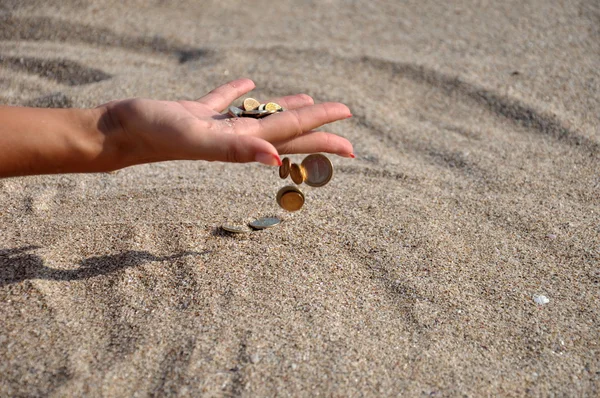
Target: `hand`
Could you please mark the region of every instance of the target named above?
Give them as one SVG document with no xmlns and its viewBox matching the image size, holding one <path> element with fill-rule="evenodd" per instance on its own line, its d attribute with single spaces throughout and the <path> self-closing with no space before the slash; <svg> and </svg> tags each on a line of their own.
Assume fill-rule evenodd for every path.
<svg viewBox="0 0 600 398">
<path fill-rule="evenodd" d="M 110 102 L 102 106 L 106 108 L 112 125 L 116 126 L 132 156 L 131 164 L 181 159 L 235 162 L 250 162 L 255 161 L 274 166 L 282 164 L 278 154 L 326 152 L 354 158 L 351 142 L 337 135 L 313 130 L 324 124 L 351 117 L 349 109 L 341 103 L 326 103 L 315 105 L 312 98 L 302 94 L 273 99 L 287 110 L 261 119 L 243 118 L 231 118 L 221 114 L 236 99 L 252 90 L 255 86 L 250 79 L 239 79 L 217 88 L 196 101 L 160 101 L 141 99 L 132 99 Z"/>
</svg>

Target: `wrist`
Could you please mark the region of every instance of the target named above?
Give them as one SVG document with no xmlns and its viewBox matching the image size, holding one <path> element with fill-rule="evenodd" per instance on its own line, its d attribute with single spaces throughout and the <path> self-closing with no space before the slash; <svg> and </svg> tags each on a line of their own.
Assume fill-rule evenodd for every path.
<svg viewBox="0 0 600 398">
<path fill-rule="evenodd" d="M 83 117 L 88 119 L 88 123 L 92 132 L 91 142 L 94 143 L 90 151 L 95 161 L 94 171 L 112 171 L 130 166 L 136 164 L 133 148 L 134 148 L 118 118 L 112 113 L 109 106 L 103 105 L 93 109 L 81 110 L 85 113 Z"/>
</svg>

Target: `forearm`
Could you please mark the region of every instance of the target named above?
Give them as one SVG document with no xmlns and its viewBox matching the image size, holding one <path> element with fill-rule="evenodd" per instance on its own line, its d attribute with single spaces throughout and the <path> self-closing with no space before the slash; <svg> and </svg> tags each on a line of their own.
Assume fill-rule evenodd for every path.
<svg viewBox="0 0 600 398">
<path fill-rule="evenodd" d="M 0 107 L 0 177 L 40 174 L 97 172 L 113 170 L 127 165 L 123 157 L 118 129 L 112 126 L 104 108 L 88 109 L 53 109 L 10 107 Z"/>
</svg>

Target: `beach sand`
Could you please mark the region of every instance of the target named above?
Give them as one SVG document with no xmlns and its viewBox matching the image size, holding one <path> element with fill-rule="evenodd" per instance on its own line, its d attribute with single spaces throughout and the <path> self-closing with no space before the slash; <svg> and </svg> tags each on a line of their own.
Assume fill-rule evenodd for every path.
<svg viewBox="0 0 600 398">
<path fill-rule="evenodd" d="M 249 95 L 262 99 L 305 92 L 317 100 L 347 103 L 355 117 L 326 126 L 354 142 L 356 160 L 331 156 L 336 176 L 323 188 L 301 187 L 306 195 L 305 208 L 294 214 L 278 208 L 274 195 L 285 184 L 275 169 L 256 164 L 173 162 L 132 167 L 113 174 L 43 176 L 0 180 L 0 396 L 26 396 L 598 396 L 600 389 L 600 4 L 594 0 L 568 2 L 552 0 L 487 2 L 389 1 L 250 2 L 218 1 L 106 1 L 68 0 L 54 6 L 44 1 L 4 1 L 0 3 L 0 99 L 4 104 L 61 107 L 92 107 L 116 98 L 194 99 L 236 77 L 250 77 L 258 87 Z M 219 227 L 225 223 L 245 223 L 262 216 L 280 216 L 284 221 L 278 227 L 241 236 L 226 235 Z M 536 305 L 533 295 L 546 295 L 548 304 Z"/>
</svg>

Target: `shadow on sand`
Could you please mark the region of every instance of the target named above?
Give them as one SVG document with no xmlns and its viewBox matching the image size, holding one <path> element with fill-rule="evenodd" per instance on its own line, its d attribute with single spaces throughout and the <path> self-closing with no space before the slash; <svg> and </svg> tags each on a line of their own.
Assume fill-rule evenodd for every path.
<svg viewBox="0 0 600 398">
<path fill-rule="evenodd" d="M 79 280 L 107 274 L 129 267 L 136 267 L 152 261 L 164 261 L 176 259 L 188 256 L 195 256 L 205 254 L 207 252 L 184 252 L 170 256 L 155 256 L 145 251 L 127 251 L 123 253 L 112 255 L 90 257 L 81 261 L 78 269 L 70 270 L 58 270 L 45 266 L 42 257 L 31 252 L 40 246 L 26 246 L 20 248 L 0 250 L 0 287 L 30 279 L 41 279 L 63 281 Z"/>
</svg>

